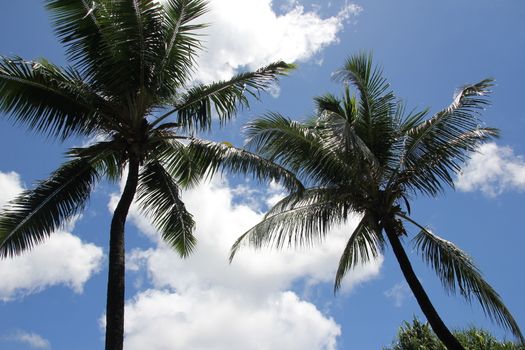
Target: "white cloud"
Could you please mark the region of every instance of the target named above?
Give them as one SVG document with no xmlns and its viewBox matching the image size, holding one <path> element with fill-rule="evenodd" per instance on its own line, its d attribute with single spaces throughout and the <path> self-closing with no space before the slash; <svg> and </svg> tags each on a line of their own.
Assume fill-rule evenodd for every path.
<svg viewBox="0 0 525 350">
<path fill-rule="evenodd" d="M 210 12 L 203 17 L 203 21 L 212 24 L 206 32 L 205 43 L 206 50 L 199 59 L 199 67 L 197 79 L 207 82 L 222 79 L 228 79 L 237 71 L 244 67 L 254 70 L 271 62 L 282 60 L 289 62 L 306 61 L 318 54 L 323 48 L 338 41 L 338 35 L 343 28 L 346 21 L 360 12 L 361 8 L 354 4 L 346 3 L 340 8 L 338 13 L 330 17 L 323 18 L 314 10 L 308 11 L 296 1 L 290 1 L 281 9 L 285 12 L 279 15 L 272 9 L 272 0 L 211 0 L 210 5 Z"/>
<path fill-rule="evenodd" d="M 409 287 L 405 281 L 396 284 L 391 288 L 383 293 L 388 298 L 393 300 L 396 307 L 401 307 L 406 297 L 410 295 L 411 291 Z"/>
<path fill-rule="evenodd" d="M 340 327 L 330 318 L 326 318 L 311 304 L 301 300 L 292 292 L 277 293 L 255 302 L 239 293 L 217 288 L 205 290 L 195 290 L 190 293 L 171 293 L 166 291 L 152 290 L 141 293 L 127 305 L 125 326 L 126 332 L 125 347 L 130 350 L 149 349 L 161 350 L 176 349 L 216 350 L 257 349 L 263 350 L 278 349 L 297 350 L 301 349 L 324 350 L 336 350 L 336 337 L 340 334 Z"/>
<path fill-rule="evenodd" d="M 37 349 L 50 349 L 51 345 L 49 341 L 36 333 L 19 330 L 11 334 L 1 337 L 2 341 L 13 342 L 21 343 L 26 344 L 32 348 Z"/>
<path fill-rule="evenodd" d="M 261 204 L 236 200 L 236 195 L 251 194 L 250 188 L 232 189 L 225 180 L 215 179 L 183 194 L 188 209 L 195 215 L 198 243 L 195 253 L 183 261 L 168 247 L 160 241 L 158 235 L 145 218 L 139 214 L 134 206 L 130 212 L 130 219 L 156 243 L 157 247 L 146 250 L 134 250 L 128 257 L 129 269 L 136 271 L 145 268 L 154 288 L 139 294 L 126 305 L 126 344 L 129 349 L 139 349 L 146 344 L 153 350 L 172 348 L 213 349 L 277 348 L 296 349 L 335 349 L 336 339 L 340 331 L 338 325 L 328 316 L 322 314 L 312 303 L 305 301 L 289 290 L 295 281 L 302 281 L 309 287 L 322 283 L 332 283 L 339 259 L 355 221 L 333 230 L 324 243 L 310 249 L 261 250 L 254 252 L 247 248 L 240 251 L 230 266 L 227 260 L 230 247 L 239 235 L 261 220 L 262 215 L 256 208 Z M 344 282 L 343 291 L 349 291 L 355 286 L 378 275 L 382 261 L 381 257 L 369 265 L 361 266 L 350 272 Z M 272 184 L 267 192 L 259 191 L 260 201 L 264 202 L 281 191 L 279 186 Z M 228 327 L 217 327 L 223 323 Z M 168 332 L 163 329 L 177 330 Z"/>
<path fill-rule="evenodd" d="M 78 293 L 82 292 L 83 286 L 90 277 L 99 270 L 103 259 L 102 249 L 92 244 L 82 242 L 79 238 L 66 231 L 72 229 L 74 225 L 74 219 L 66 224 L 64 228 L 54 233 L 43 243 L 36 246 L 31 250 L 13 258 L 7 258 L 0 261 L 0 300 L 6 301 L 40 291 L 47 287 L 62 284 L 68 286 Z M 5 203 L 22 191 L 19 176 L 15 173 L 0 173 L 0 203 Z"/>
<path fill-rule="evenodd" d="M 20 177 L 16 172 L 12 172 L 6 173 L 0 172 L 0 210 L 7 202 L 15 197 L 19 193 L 23 190 L 21 184 Z"/>
<path fill-rule="evenodd" d="M 479 148 L 478 152 L 473 155 L 456 180 L 455 184 L 458 189 L 462 191 L 472 191 L 479 190 L 489 196 L 495 196 L 512 189 L 523 191 L 525 188 L 525 162 L 522 157 L 514 154 L 512 148 L 498 145 L 494 143 L 488 143 L 483 145 Z"/>
</svg>

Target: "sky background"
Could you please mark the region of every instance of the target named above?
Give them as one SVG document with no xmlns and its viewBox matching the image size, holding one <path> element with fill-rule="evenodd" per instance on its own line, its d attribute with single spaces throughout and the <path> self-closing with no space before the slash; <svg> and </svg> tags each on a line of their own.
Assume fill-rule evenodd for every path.
<svg viewBox="0 0 525 350">
<path fill-rule="evenodd" d="M 413 217 L 471 254 L 489 282 L 498 291 L 520 325 L 525 331 L 525 281 L 523 277 L 523 202 L 525 185 L 523 87 L 525 52 L 525 2 L 517 0 L 369 1 L 324 1 L 214 0 L 203 20 L 211 23 L 196 79 L 207 81 L 226 79 L 239 70 L 253 69 L 280 59 L 297 63 L 299 68 L 248 110 L 242 111 L 234 122 L 203 136 L 243 146 L 240 131 L 245 122 L 270 110 L 300 120 L 313 115 L 312 97 L 329 92 L 340 94 L 343 89 L 329 78 L 347 56 L 362 51 L 373 52 L 375 62 L 381 65 L 397 96 L 415 108 L 429 107 L 435 112 L 449 104 L 457 87 L 493 76 L 496 80 L 491 106 L 482 114 L 486 125 L 502 129 L 499 141 L 483 146 L 456 180 L 457 191 L 448 191 L 437 199 L 419 198 L 412 203 Z M 340 255 L 353 226 L 353 221 L 330 232 L 324 244 L 308 250 L 260 251 L 243 250 L 230 266 L 227 262 L 228 249 L 237 237 L 260 220 L 265 210 L 284 193 L 277 184 L 259 184 L 247 179 L 225 175 L 184 193 L 184 198 L 197 223 L 198 248 L 193 256 L 183 262 L 160 241 L 146 219 L 132 208 L 127 227 L 126 350 L 194 349 L 198 350 L 255 349 L 379 349 L 391 343 L 400 324 L 414 316 L 423 317 L 402 276 L 394 257 L 388 250 L 379 259 L 348 274 L 341 293 L 332 295 L 332 282 Z M 17 258 L 0 261 L 0 349 L 98 349 L 103 347 L 108 232 L 111 212 L 120 190 L 118 184 L 100 183 L 93 194 L 87 209 L 42 245 Z M 13 124 L 0 114 L 0 205 L 46 176 L 60 164 L 67 147 L 83 145 L 89 140 L 69 140 L 64 143 L 54 142 Z M 66 65 L 64 53 L 53 34 L 42 0 L 2 1 L 0 8 L 0 55 L 19 55 L 29 60 L 44 57 L 57 64 Z M 501 338 L 512 339 L 510 334 L 489 322 L 477 305 L 470 306 L 458 297 L 447 296 L 436 277 L 419 259 L 407 238 L 406 247 L 417 273 L 449 328 L 462 328 L 473 325 L 487 328 Z"/>
</svg>

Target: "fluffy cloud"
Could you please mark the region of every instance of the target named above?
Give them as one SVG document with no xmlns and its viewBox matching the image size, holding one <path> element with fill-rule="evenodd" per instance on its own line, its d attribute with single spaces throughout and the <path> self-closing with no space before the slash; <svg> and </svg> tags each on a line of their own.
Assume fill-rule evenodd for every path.
<svg viewBox="0 0 525 350">
<path fill-rule="evenodd" d="M 103 259 L 102 249 L 92 244 L 82 242 L 79 238 L 64 230 L 60 230 L 52 234 L 45 243 L 38 245 L 32 250 L 14 258 L 4 259 L 0 262 L 0 300 L 7 301 L 18 297 L 37 292 L 49 286 L 62 284 L 68 286 L 78 293 L 82 292 L 83 286 L 93 273 L 98 271 Z M 19 176 L 15 173 L 0 173 L 0 203 L 5 203 L 22 191 Z M 70 222 L 66 229 L 71 230 L 75 222 Z"/>
<path fill-rule="evenodd" d="M 311 303 L 303 300 L 290 290 L 292 283 L 302 281 L 307 287 L 322 283 L 332 283 L 338 261 L 355 221 L 333 230 L 324 243 L 309 249 L 261 250 L 255 253 L 248 248 L 240 251 L 230 266 L 227 260 L 230 247 L 237 237 L 260 220 L 263 215 L 256 209 L 259 205 L 244 196 L 254 193 L 244 186 L 232 188 L 223 180 L 215 178 L 211 182 L 185 193 L 184 200 L 189 210 L 194 214 L 197 225 L 196 234 L 199 240 L 195 253 L 183 261 L 158 239 L 158 235 L 134 206 L 130 213 L 130 219 L 158 245 L 150 250 L 135 250 L 128 257 L 128 267 L 135 271 L 145 268 L 154 288 L 139 294 L 126 305 L 126 346 L 131 349 L 140 348 L 147 344 L 152 349 L 180 348 L 209 349 L 279 348 L 294 349 L 305 348 L 323 350 L 335 349 L 336 339 L 340 332 L 339 327 L 329 316 L 324 315 Z M 356 285 L 376 276 L 382 263 L 382 257 L 367 266 L 360 266 L 349 273 L 342 290 L 349 291 Z M 281 190 L 273 183 L 267 192 L 260 190 L 256 193 L 262 203 L 275 201 Z M 228 327 L 217 327 L 224 324 Z"/>
<path fill-rule="evenodd" d="M 521 156 L 517 156 L 510 147 L 499 146 L 494 143 L 489 143 L 481 146 L 476 154 L 473 155 L 455 182 L 457 188 L 462 191 L 472 191 L 479 190 L 489 196 L 496 196 L 510 189 L 525 190 L 525 162 Z"/>
<path fill-rule="evenodd" d="M 37 349 L 50 349 L 51 347 L 50 342 L 46 339 L 36 333 L 23 331 L 19 330 L 9 335 L 2 337 L 1 339 L 6 342 L 15 342 L 25 344 L 32 348 Z"/>
<path fill-rule="evenodd" d="M 275 294 L 256 303 L 240 294 L 218 288 L 204 290 L 196 290 L 189 293 L 178 294 L 165 291 L 151 290 L 141 293 L 126 307 L 126 349 L 136 350 L 148 348 L 157 350 L 180 349 L 211 350 L 255 349 L 265 350 L 278 349 L 305 349 L 336 350 L 336 338 L 341 332 L 334 320 L 325 317 L 312 304 L 300 300 L 292 291 Z"/>
<path fill-rule="evenodd" d="M 319 53 L 322 49 L 338 41 L 338 33 L 343 29 L 345 22 L 360 12 L 361 8 L 354 4 L 346 3 L 332 16 L 324 18 L 315 10 L 308 11 L 297 2 L 289 2 L 281 8 L 284 12 L 279 14 L 274 11 L 271 0 L 211 0 L 210 5 L 210 12 L 203 17 L 203 21 L 211 24 L 206 32 L 205 41 L 206 50 L 199 59 L 199 69 L 197 78 L 203 81 L 210 81 L 230 78 L 238 69 L 246 67 L 252 70 L 274 61 L 283 60 L 288 62 L 305 61 Z"/>
</svg>

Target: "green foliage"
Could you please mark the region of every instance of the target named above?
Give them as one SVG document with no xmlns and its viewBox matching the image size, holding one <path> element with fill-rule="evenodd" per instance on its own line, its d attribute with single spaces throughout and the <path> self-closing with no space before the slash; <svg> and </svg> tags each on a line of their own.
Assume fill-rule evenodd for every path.
<svg viewBox="0 0 525 350">
<path fill-rule="evenodd" d="M 384 350 L 447 350 L 432 331 L 428 323 L 422 323 L 416 317 L 411 323 L 406 322 L 400 328 L 395 340 L 391 346 L 382 348 Z M 473 327 L 463 330 L 453 332 L 455 336 L 465 348 L 467 350 L 524 350 L 525 347 L 513 343 L 509 341 L 500 341 L 488 332 L 484 330 Z"/>
</svg>

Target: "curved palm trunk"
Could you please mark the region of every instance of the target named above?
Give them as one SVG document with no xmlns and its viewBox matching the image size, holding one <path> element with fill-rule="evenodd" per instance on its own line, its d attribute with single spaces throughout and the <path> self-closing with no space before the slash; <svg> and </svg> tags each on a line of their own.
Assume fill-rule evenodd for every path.
<svg viewBox="0 0 525 350">
<path fill-rule="evenodd" d="M 444 323 L 435 309 L 417 277 L 396 232 L 391 228 L 385 226 L 385 231 L 404 276 L 418 303 L 421 309 L 433 330 L 442 343 L 446 346 L 448 350 L 466 350 L 459 342 L 453 335 Z"/>
<path fill-rule="evenodd" d="M 111 224 L 110 238 L 109 264 L 106 315 L 106 335 L 105 350 L 123 350 L 124 326 L 125 277 L 125 246 L 124 235 L 125 223 L 128 212 L 136 191 L 138 182 L 139 160 L 137 156 L 130 155 L 128 174 L 124 190 L 114 212 Z"/>
</svg>

